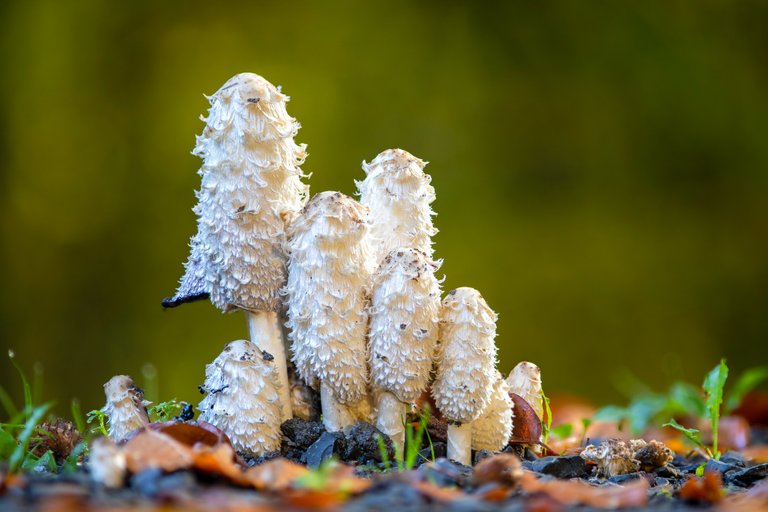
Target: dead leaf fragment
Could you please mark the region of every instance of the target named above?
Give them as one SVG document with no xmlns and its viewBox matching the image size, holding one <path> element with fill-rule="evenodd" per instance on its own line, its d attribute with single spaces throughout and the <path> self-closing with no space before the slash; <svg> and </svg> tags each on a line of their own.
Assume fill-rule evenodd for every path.
<svg viewBox="0 0 768 512">
<path fill-rule="evenodd" d="M 754 445 L 747 448 L 742 451 L 744 457 L 757 463 L 763 463 L 768 462 L 768 444 L 761 444 L 759 445 Z"/>
<path fill-rule="evenodd" d="M 282 458 L 278 458 L 266 462 L 258 466 L 253 467 L 246 472 L 246 478 L 252 486 L 259 490 L 278 492 L 284 491 L 289 488 L 294 481 L 308 474 L 310 471 L 305 467 Z"/>
<path fill-rule="evenodd" d="M 724 494 L 721 477 L 719 473 L 710 471 L 705 473 L 703 477 L 694 477 L 687 479 L 680 489 L 678 495 L 680 499 L 688 501 L 714 504 L 722 501 Z"/>
<path fill-rule="evenodd" d="M 512 487 L 516 485 L 523 473 L 521 462 L 516 455 L 506 454 L 500 454 L 484 459 L 476 465 L 473 471 L 472 480 L 474 485 L 481 485 L 491 483 L 496 483 Z"/>
<path fill-rule="evenodd" d="M 197 444 L 201 444 L 213 447 L 222 443 L 231 444 L 228 438 L 224 432 L 209 423 L 203 421 L 189 422 L 184 422 L 174 420 L 166 422 L 150 424 L 145 428 L 168 435 L 178 442 L 191 447 Z"/>
<path fill-rule="evenodd" d="M 539 480 L 533 473 L 525 471 L 520 481 L 522 489 L 529 494 L 544 494 L 555 501 L 564 505 L 584 505 L 599 508 L 612 508 L 642 507 L 647 505 L 649 484 L 646 479 L 638 479 L 622 486 L 610 487 L 596 487 L 580 481 L 554 480 Z"/>
<path fill-rule="evenodd" d="M 516 394 L 510 392 L 509 395 L 513 402 L 514 406 L 513 427 L 509 442 L 513 444 L 522 444 L 537 445 L 541 439 L 542 429 L 541 421 L 533 408 L 523 398 Z"/>
<path fill-rule="evenodd" d="M 455 488 L 441 487 L 428 481 L 416 480 L 411 483 L 411 486 L 431 501 L 439 503 L 448 503 L 462 498 L 465 494 L 460 490 Z"/>
<path fill-rule="evenodd" d="M 123 447 L 126 459 L 126 466 L 129 471 L 134 474 L 149 468 L 158 468 L 169 472 L 192 467 L 194 460 L 194 456 L 191 448 L 162 433 L 151 430 L 143 430 L 129 440 Z"/>
</svg>

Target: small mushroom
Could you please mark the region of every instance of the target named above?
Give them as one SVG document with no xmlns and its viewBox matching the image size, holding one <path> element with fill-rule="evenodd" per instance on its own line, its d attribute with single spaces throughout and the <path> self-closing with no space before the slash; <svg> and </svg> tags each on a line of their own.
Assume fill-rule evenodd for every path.
<svg viewBox="0 0 768 512">
<path fill-rule="evenodd" d="M 539 367 L 531 362 L 523 361 L 516 365 L 510 373 L 506 380 L 509 385 L 509 391 L 520 396 L 533 408 L 540 420 L 544 420 L 544 410 L 542 390 L 541 375 Z"/>
<path fill-rule="evenodd" d="M 103 385 L 106 397 L 106 405 L 101 409 L 108 417 L 109 428 L 108 432 L 111 439 L 118 443 L 124 441 L 135 430 L 145 427 L 149 422 L 146 407 L 150 402 L 144 400 L 144 393 L 128 375 L 116 375 Z"/>
<path fill-rule="evenodd" d="M 607 439 L 597 446 L 589 445 L 580 453 L 581 459 L 597 464 L 597 476 L 606 478 L 635 472 L 639 470 L 640 464 L 634 457 L 634 452 L 630 443 L 617 439 Z"/>
<path fill-rule="evenodd" d="M 209 99 L 211 105 L 202 134 L 198 137 L 193 153 L 203 159 L 200 189 L 197 193 L 198 202 L 193 210 L 198 216 L 197 233 L 192 237 L 190 255 L 176 295 L 162 302 L 166 308 L 208 296 L 213 304 L 224 312 L 244 310 L 247 315 L 251 340 L 274 357 L 282 392 L 281 402 L 284 420 L 292 416 L 283 336 L 278 315 L 282 307 L 279 292 L 286 280 L 286 256 L 284 250 L 286 222 L 305 205 L 309 187 L 302 182 L 303 173 L 300 168 L 306 156 L 306 147 L 295 143 L 294 138 L 300 126 L 296 119 L 288 115 L 285 105 L 289 98 L 267 80 L 253 73 L 242 73 L 231 78 Z"/>
<path fill-rule="evenodd" d="M 270 451 L 279 450 L 282 437 L 280 427 L 281 423 L 280 382 L 278 378 L 275 361 L 252 342 L 245 340 L 238 340 L 229 343 L 215 360 L 206 366 L 206 378 L 201 390 L 209 394 L 201 401 L 198 408 L 201 412 L 200 419 L 217 427 L 226 433 L 236 450 L 251 456 L 258 456 Z"/>
<path fill-rule="evenodd" d="M 500 451 L 508 444 L 512 432 L 513 418 L 513 404 L 509 394 L 509 386 L 497 370 L 490 402 L 478 419 L 472 423 L 472 449 L 477 450 Z"/>
<path fill-rule="evenodd" d="M 435 191 L 431 184 L 431 177 L 423 171 L 426 162 L 401 149 L 389 149 L 382 152 L 369 163 L 362 164 L 367 177 L 362 181 L 356 182 L 360 196 L 360 202 L 369 208 L 371 213 L 371 236 L 374 262 L 378 264 L 393 250 L 399 247 L 411 247 L 421 251 L 431 258 L 433 254 L 431 237 L 438 233 L 432 222 L 433 212 L 430 205 L 435 199 Z"/>
<path fill-rule="evenodd" d="M 377 397 L 377 428 L 391 438 L 400 454 L 404 446 L 404 424 L 407 404 L 413 403 L 428 385 L 436 350 L 440 316 L 440 287 L 434 273 L 439 266 L 418 249 L 398 248 L 389 253 L 374 275 L 370 312 L 369 345 L 369 360 L 372 386 Z"/>
<path fill-rule="evenodd" d="M 127 471 L 127 463 L 125 454 L 122 448 L 109 438 L 99 437 L 92 442 L 89 453 L 88 462 L 91 479 L 95 482 L 108 488 L 118 488 L 123 486 Z"/>
<path fill-rule="evenodd" d="M 324 424 L 329 431 L 337 431 L 356 422 L 355 410 L 366 399 L 368 375 L 366 357 L 366 339 L 368 320 L 367 304 L 372 270 L 368 242 L 368 209 L 349 197 L 337 192 L 322 192 L 314 196 L 289 227 L 289 276 L 285 290 L 288 318 L 289 336 L 292 341 L 293 361 L 301 377 L 312 387 L 319 390 Z"/>
<path fill-rule="evenodd" d="M 442 302 L 440 330 L 437 361 L 437 374 L 432 390 L 436 405 L 448 422 L 448 436 L 447 453 L 448 457 L 466 465 L 470 464 L 471 452 L 472 422 L 478 418 L 490 402 L 496 375 L 495 370 L 497 348 L 494 343 L 497 315 L 488 305 L 477 290 L 464 287 L 449 292 Z"/>
</svg>

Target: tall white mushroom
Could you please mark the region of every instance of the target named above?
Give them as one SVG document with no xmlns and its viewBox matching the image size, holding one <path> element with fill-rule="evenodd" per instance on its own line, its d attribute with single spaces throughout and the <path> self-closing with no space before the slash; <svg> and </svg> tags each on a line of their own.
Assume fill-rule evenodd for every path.
<svg viewBox="0 0 768 512">
<path fill-rule="evenodd" d="M 193 153 L 203 159 L 200 189 L 197 193 L 198 203 L 193 210 L 198 215 L 198 232 L 192 237 L 190 255 L 176 295 L 164 301 L 164 306 L 171 307 L 207 296 L 223 313 L 241 309 L 247 312 L 251 341 L 274 356 L 283 395 L 281 400 L 284 420 L 291 416 L 285 349 L 278 317 L 281 301 L 278 293 L 286 279 L 286 257 L 283 250 L 285 239 L 285 219 L 292 216 L 305 205 L 309 187 L 300 180 L 303 176 L 300 166 L 306 157 L 305 145 L 296 144 L 293 139 L 301 125 L 287 113 L 285 105 L 289 98 L 265 79 L 253 73 L 242 73 L 231 78 L 209 99 L 211 104 L 203 133 L 198 138 Z"/>
<path fill-rule="evenodd" d="M 472 424 L 489 404 L 495 379 L 496 349 L 495 343 L 497 315 L 487 304 L 478 291 L 472 288 L 462 287 L 449 292 L 442 303 L 436 379 L 432 386 L 432 392 L 436 405 L 448 421 L 448 433 L 447 456 L 463 464 L 469 464 L 471 459 Z"/>
<path fill-rule="evenodd" d="M 272 355 L 263 351 L 255 344 L 246 340 L 238 340 L 227 344 L 221 354 L 210 364 L 206 365 L 206 378 L 201 390 L 208 394 L 197 407 L 201 411 L 200 420 L 213 424 L 227 434 L 236 450 L 252 456 L 257 456 L 280 449 L 282 436 L 280 428 L 281 422 L 280 383 L 277 377 L 277 365 Z"/>
<path fill-rule="evenodd" d="M 369 357 L 372 385 L 377 397 L 377 428 L 391 438 L 400 454 L 404 445 L 404 419 L 407 404 L 413 403 L 428 385 L 437 343 L 440 317 L 440 285 L 434 274 L 439 266 L 418 249 L 400 248 L 392 251 L 384 258 L 374 276 L 370 312 L 369 345 Z"/>
<path fill-rule="evenodd" d="M 116 375 L 104 384 L 106 403 L 102 410 L 107 415 L 109 426 L 108 435 L 115 442 L 124 441 L 134 431 L 147 425 L 149 421 L 146 408 L 150 403 L 144 399 L 144 393 L 128 375 Z"/>
<path fill-rule="evenodd" d="M 433 254 L 431 237 L 437 233 L 432 221 L 433 212 L 430 205 L 435 199 L 435 191 L 431 184 L 431 177 L 422 170 L 427 163 L 401 149 L 389 149 L 382 152 L 369 163 L 363 162 L 363 168 L 366 173 L 366 179 L 356 182 L 360 196 L 360 202 L 369 208 L 371 213 L 371 238 L 373 242 L 373 255 L 376 265 L 393 250 L 402 247 L 411 247 L 423 252 L 431 259 Z"/>
<path fill-rule="evenodd" d="M 485 408 L 478 419 L 472 423 L 472 449 L 479 450 L 500 451 L 508 444 L 512 432 L 513 418 L 513 404 L 509 394 L 509 386 L 500 373 L 497 371 L 489 404 Z"/>
<path fill-rule="evenodd" d="M 366 330 L 368 322 L 367 305 L 372 268 L 368 243 L 368 209 L 349 197 L 337 192 L 322 192 L 314 196 L 289 227 L 289 276 L 285 291 L 287 297 L 289 336 L 292 341 L 293 359 L 300 376 L 312 387 L 320 390 L 323 421 L 328 431 L 336 431 L 355 422 L 355 411 L 366 398 L 367 378 Z"/>
</svg>

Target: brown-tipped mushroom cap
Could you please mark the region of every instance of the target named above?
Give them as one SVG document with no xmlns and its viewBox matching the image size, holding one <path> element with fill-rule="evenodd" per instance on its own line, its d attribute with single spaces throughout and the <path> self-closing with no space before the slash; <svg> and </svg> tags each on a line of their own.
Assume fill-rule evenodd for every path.
<svg viewBox="0 0 768 512">
<path fill-rule="evenodd" d="M 108 417 L 110 438 L 116 442 L 123 441 L 134 431 L 147 425 L 149 421 L 146 409 L 149 402 L 145 401 L 143 392 L 128 375 L 116 375 L 103 385 L 107 404 L 101 409 Z"/>
</svg>

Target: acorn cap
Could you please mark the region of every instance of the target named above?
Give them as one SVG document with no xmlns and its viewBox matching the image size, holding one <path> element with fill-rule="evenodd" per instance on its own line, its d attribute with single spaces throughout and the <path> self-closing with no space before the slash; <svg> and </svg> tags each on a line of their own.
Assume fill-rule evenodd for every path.
<svg viewBox="0 0 768 512">
<path fill-rule="evenodd" d="M 351 405 L 362 399 L 365 394 L 367 385 L 366 336 L 368 317 L 366 308 L 371 268 L 367 236 L 368 232 L 368 210 L 353 199 L 338 192 L 323 192 L 316 195 L 293 221 L 289 229 L 289 278 L 284 291 L 288 312 L 289 337 L 292 341 L 293 361 L 301 377 L 315 389 L 320 389 L 319 382 L 324 381 L 340 404 Z"/>
<path fill-rule="evenodd" d="M 442 302 L 438 356 L 437 374 L 432 390 L 436 405 L 448 421 L 458 423 L 470 422 L 477 419 L 489 402 L 495 378 L 495 369 L 497 349 L 495 343 L 497 315 L 490 308 L 477 290 L 464 287 L 449 292 Z"/>
<path fill-rule="evenodd" d="M 440 265 L 430 260 L 422 251 L 410 248 L 398 248 L 388 254 L 374 275 L 370 312 L 369 342 L 371 379 L 373 387 L 392 393 L 401 401 L 407 403 L 413 402 L 427 386 L 434 360 L 438 336 L 441 304 L 439 283 L 434 274 Z"/>
<path fill-rule="evenodd" d="M 401 149 L 390 149 L 381 153 L 369 163 L 363 162 L 362 166 L 367 175 L 363 181 L 356 181 L 362 204 L 370 208 L 372 221 L 371 237 L 373 241 L 374 259 L 377 264 L 393 250 L 399 247 L 411 247 L 423 251 L 430 259 L 433 253 L 431 237 L 438 232 L 432 221 L 433 212 L 430 205 L 435 199 L 435 191 L 431 183 L 431 177 L 423 171 L 426 162 Z"/>
<path fill-rule="evenodd" d="M 201 389 L 209 394 L 201 402 L 197 408 L 201 411 L 200 420 L 210 423 L 226 433 L 236 450 L 252 456 L 257 456 L 269 451 L 279 450 L 282 437 L 280 426 L 282 421 L 278 379 L 273 357 L 269 354 L 261 351 L 255 343 L 245 340 L 238 340 L 227 344 L 221 354 L 211 363 L 206 366 L 206 380 Z"/>
</svg>

